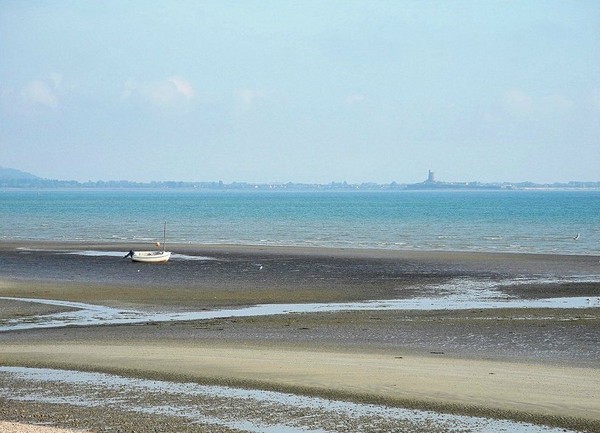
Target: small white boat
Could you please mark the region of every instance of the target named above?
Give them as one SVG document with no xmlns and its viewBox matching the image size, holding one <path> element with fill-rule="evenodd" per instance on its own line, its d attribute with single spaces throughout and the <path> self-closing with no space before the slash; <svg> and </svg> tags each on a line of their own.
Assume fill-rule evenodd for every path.
<svg viewBox="0 0 600 433">
<path fill-rule="evenodd" d="M 164 262 L 168 261 L 171 255 L 171 252 L 163 251 L 134 251 L 133 255 L 131 256 L 132 260 L 137 262 L 156 263 Z"/>
<path fill-rule="evenodd" d="M 171 256 L 171 252 L 165 251 L 166 245 L 166 221 L 164 227 L 162 251 L 132 251 L 125 257 L 130 256 L 132 260 L 136 262 L 155 263 L 167 262 Z M 161 244 L 157 242 L 157 246 Z"/>
</svg>

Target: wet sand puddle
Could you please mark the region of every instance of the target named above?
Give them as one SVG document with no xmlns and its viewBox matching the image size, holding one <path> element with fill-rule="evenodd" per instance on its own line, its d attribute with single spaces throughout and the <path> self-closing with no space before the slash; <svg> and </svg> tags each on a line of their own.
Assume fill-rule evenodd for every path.
<svg viewBox="0 0 600 433">
<path fill-rule="evenodd" d="M 118 257 L 123 258 L 127 252 L 117 251 L 109 251 L 87 250 L 72 250 L 74 251 L 57 250 L 38 248 L 32 248 L 20 247 L 16 249 L 24 254 L 27 254 L 37 252 L 42 252 L 71 255 L 77 255 L 91 257 Z M 191 255 L 176 253 L 172 253 L 171 259 L 193 261 L 209 261 L 218 260 L 212 257 Z"/>
<path fill-rule="evenodd" d="M 272 433 L 378 432 L 401 431 L 455 432 L 491 432 L 508 431 L 518 433 L 559 433 L 567 430 L 511 421 L 444 414 L 427 411 L 403 409 L 376 405 L 354 403 L 268 391 L 251 390 L 228 387 L 138 379 L 100 373 L 92 373 L 63 370 L 14 367 L 0 367 L 0 397 L 9 400 L 94 408 L 178 418 L 192 424 L 220 426 L 249 432 Z"/>
<path fill-rule="evenodd" d="M 559 280 L 555 279 L 527 279 L 498 281 L 480 280 L 460 278 L 443 284 L 424 286 L 419 289 L 426 293 L 434 293 L 434 296 L 403 299 L 340 303 L 272 304 L 263 304 L 233 309 L 201 311 L 177 311 L 163 312 L 121 309 L 98 305 L 57 300 L 10 297 L 0 297 L 0 301 L 4 300 L 39 303 L 77 309 L 73 311 L 4 320 L 0 320 L 0 332 L 13 330 L 75 326 L 109 325 L 204 320 L 223 318 L 262 316 L 301 313 L 321 313 L 345 311 L 386 310 L 450 310 L 516 308 L 560 308 L 579 309 L 600 307 L 600 297 L 568 297 L 533 299 L 522 299 L 508 296 L 499 289 L 507 285 L 535 283 L 580 282 L 598 281 L 599 277 L 573 277 Z"/>
</svg>

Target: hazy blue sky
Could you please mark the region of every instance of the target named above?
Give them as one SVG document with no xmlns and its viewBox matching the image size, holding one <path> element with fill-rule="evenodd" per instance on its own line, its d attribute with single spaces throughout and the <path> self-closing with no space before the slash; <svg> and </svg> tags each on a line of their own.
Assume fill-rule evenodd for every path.
<svg viewBox="0 0 600 433">
<path fill-rule="evenodd" d="M 416 182 L 424 179 L 430 168 L 441 181 L 600 181 L 600 1 L 495 1 L 405 0 L 227 1 L 36 1 L 4 0 L 0 2 L 0 164 L 50 178 L 85 180 L 111 179 L 276 182 L 325 182 L 336 181 Z"/>
</svg>

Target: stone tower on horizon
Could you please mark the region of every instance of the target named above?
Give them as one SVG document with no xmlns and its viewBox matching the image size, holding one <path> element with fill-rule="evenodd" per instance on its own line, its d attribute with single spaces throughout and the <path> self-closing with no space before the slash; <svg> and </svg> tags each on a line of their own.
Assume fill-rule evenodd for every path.
<svg viewBox="0 0 600 433">
<path fill-rule="evenodd" d="M 435 181 L 435 175 L 433 171 L 429 170 L 428 173 L 428 177 L 427 182 L 430 183 L 434 183 Z"/>
</svg>

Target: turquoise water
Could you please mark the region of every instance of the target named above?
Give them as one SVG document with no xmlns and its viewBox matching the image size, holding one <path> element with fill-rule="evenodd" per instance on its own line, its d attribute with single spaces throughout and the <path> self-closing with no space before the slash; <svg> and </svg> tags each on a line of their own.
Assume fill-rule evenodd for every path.
<svg viewBox="0 0 600 433">
<path fill-rule="evenodd" d="M 168 221 L 168 242 L 199 244 L 233 244 L 429 250 L 480 251 L 581 254 L 600 254 L 600 191 L 407 191 L 383 192 L 250 192 L 166 190 L 0 190 L 0 240 L 107 241 L 161 241 L 163 222 Z"/>
</svg>

